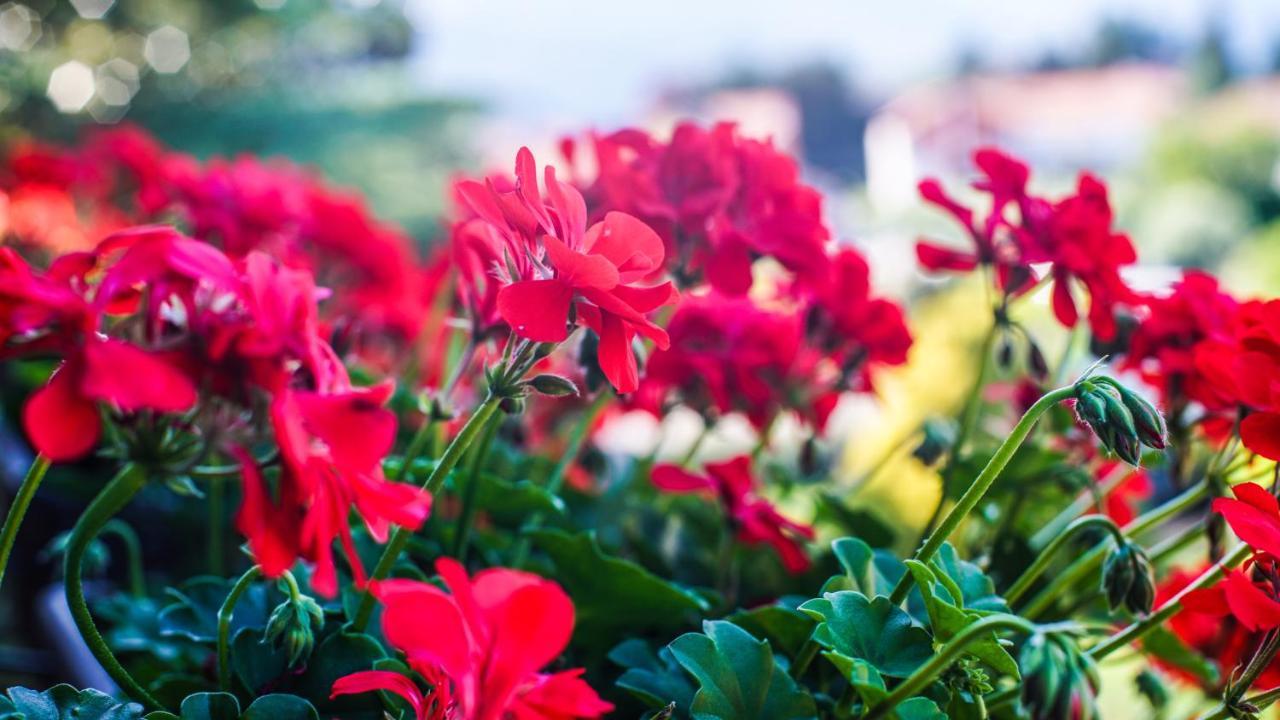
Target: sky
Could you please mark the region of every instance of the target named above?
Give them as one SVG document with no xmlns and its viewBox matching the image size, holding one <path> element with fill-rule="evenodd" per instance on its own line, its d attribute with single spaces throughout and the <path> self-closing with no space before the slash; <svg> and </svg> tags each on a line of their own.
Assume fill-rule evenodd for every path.
<svg viewBox="0 0 1280 720">
<path fill-rule="evenodd" d="M 407 11 L 422 34 L 415 60 L 416 76 L 426 91 L 468 95 L 486 102 L 496 114 L 535 125 L 622 124 L 650 105 L 655 94 L 670 85 L 712 80 L 737 67 L 776 71 L 821 58 L 845 67 L 859 88 L 878 97 L 903 85 L 947 74 L 965 49 L 976 49 L 999 65 L 1030 61 L 1052 49 L 1068 54 L 1086 46 L 1103 18 L 1134 18 L 1187 43 L 1201 36 L 1211 19 L 1224 23 L 1233 52 L 1249 71 L 1265 65 L 1280 34 L 1280 0 L 629 0 L 408 0 Z"/>
</svg>

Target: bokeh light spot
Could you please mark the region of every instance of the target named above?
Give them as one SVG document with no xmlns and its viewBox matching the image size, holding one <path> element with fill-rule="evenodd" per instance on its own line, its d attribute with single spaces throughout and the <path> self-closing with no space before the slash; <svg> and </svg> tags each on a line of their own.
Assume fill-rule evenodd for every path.
<svg viewBox="0 0 1280 720">
<path fill-rule="evenodd" d="M 164 26 L 153 31 L 147 36 L 144 47 L 144 55 L 148 63 L 155 71 L 165 74 L 175 73 L 183 68 L 191 57 L 188 35 L 178 28 L 171 26 Z"/>
<path fill-rule="evenodd" d="M 70 61 L 55 68 L 50 76 L 47 91 L 48 98 L 61 113 L 75 113 L 81 111 L 93 97 L 95 90 L 95 79 L 93 70 L 82 62 Z"/>
</svg>

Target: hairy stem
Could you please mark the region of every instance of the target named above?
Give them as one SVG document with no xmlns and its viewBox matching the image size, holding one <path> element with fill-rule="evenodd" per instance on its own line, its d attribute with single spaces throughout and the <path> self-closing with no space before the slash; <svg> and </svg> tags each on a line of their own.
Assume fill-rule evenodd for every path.
<svg viewBox="0 0 1280 720">
<path fill-rule="evenodd" d="M 1098 527 L 1106 529 L 1118 544 L 1125 542 L 1125 537 L 1115 522 L 1105 515 L 1086 515 L 1072 522 L 1041 551 L 1033 562 L 1024 572 L 1008 589 L 1004 595 L 1006 601 L 1011 604 L 1015 602 L 1029 590 L 1036 579 L 1046 570 L 1057 551 L 1064 547 L 1070 539 L 1082 530 Z"/>
<path fill-rule="evenodd" d="M 37 453 L 9 507 L 3 526 L 0 530 L 0 584 L 2 584 L 9 558 L 25 515 L 50 465 L 50 461 L 42 454 Z"/>
<path fill-rule="evenodd" d="M 127 563 L 128 572 L 127 576 L 131 595 L 138 599 L 146 596 L 145 577 L 141 543 L 137 534 L 131 526 L 118 519 L 112 519 L 102 527 L 101 535 L 112 534 L 119 538 L 124 546 Z"/>
<path fill-rule="evenodd" d="M 923 665 L 910 675 L 879 703 L 873 706 L 865 716 L 865 720 L 876 720 L 885 716 L 899 704 L 922 691 L 961 656 L 968 644 L 988 637 L 990 633 L 999 630 L 1010 630 L 1029 635 L 1037 630 L 1034 624 L 1020 617 L 1002 614 L 989 616 L 967 626 L 953 637 Z"/>
<path fill-rule="evenodd" d="M 86 550 L 112 517 L 125 507 L 134 496 L 145 486 L 147 479 L 146 473 L 140 466 L 128 464 L 106 485 L 85 510 L 76 523 L 69 538 L 64 559 L 64 578 L 67 602 L 77 629 L 94 656 L 110 676 L 130 698 L 140 703 L 149 711 L 164 709 L 129 673 L 116 658 L 95 626 L 86 602 L 83 589 L 82 566 Z"/>
<path fill-rule="evenodd" d="M 230 627 L 236 605 L 243 594 L 261 575 L 261 569 L 255 565 L 245 572 L 234 585 L 219 609 L 217 617 L 217 653 L 219 689 L 224 692 L 231 692 L 230 649 Z"/>
<path fill-rule="evenodd" d="M 446 478 L 477 437 L 492 415 L 498 411 L 501 400 L 499 396 L 491 394 L 476 410 L 446 449 L 423 485 L 424 489 L 434 494 L 439 491 Z M 412 532 L 396 526 L 370 576 L 370 580 L 374 581 L 386 578 L 412 536 Z M 376 599 L 370 592 L 364 592 L 351 626 L 357 632 L 363 632 L 371 618 Z M 406 457 L 406 468 L 410 460 Z"/>
<path fill-rule="evenodd" d="M 1074 391 L 1070 385 L 1049 392 L 1038 400 L 1024 414 L 978 476 L 913 557 L 920 562 L 927 563 L 983 498 L 1042 415 L 1058 403 L 1072 396 Z M 899 604 L 905 599 L 912 583 L 911 575 L 907 573 L 895 588 L 891 596 L 892 603 Z"/>
</svg>

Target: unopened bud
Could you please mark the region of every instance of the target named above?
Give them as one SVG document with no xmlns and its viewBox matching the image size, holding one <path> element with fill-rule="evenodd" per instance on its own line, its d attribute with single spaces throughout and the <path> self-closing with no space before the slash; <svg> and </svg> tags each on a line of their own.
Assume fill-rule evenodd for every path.
<svg viewBox="0 0 1280 720">
<path fill-rule="evenodd" d="M 1093 660 L 1079 650 L 1074 641 L 1066 634 L 1037 632 L 1026 640 L 1019 655 L 1018 664 L 1022 679 L 1022 702 L 1032 720 L 1091 720 L 1097 717 L 1096 697 L 1099 684 L 1097 669 Z"/>
<path fill-rule="evenodd" d="M 519 415 L 524 411 L 525 405 L 524 399 L 519 397 L 503 397 L 500 402 L 500 408 L 506 415 Z"/>
<path fill-rule="evenodd" d="M 1135 679 L 1135 683 L 1139 692 L 1146 698 L 1153 708 L 1159 710 L 1167 706 L 1170 699 L 1170 693 L 1164 682 L 1157 673 L 1149 669 L 1143 669 Z"/>
<path fill-rule="evenodd" d="M 1031 375 L 1038 380 L 1042 380 L 1048 376 L 1049 370 L 1047 362 L 1037 343 L 1029 339 L 1027 357 L 1027 366 Z"/>
<path fill-rule="evenodd" d="M 956 439 L 956 431 L 955 424 L 947 420 L 939 418 L 927 418 L 921 427 L 922 437 L 920 442 L 913 452 L 913 456 L 925 465 L 932 465 L 951 449 Z"/>
<path fill-rule="evenodd" d="M 1104 563 L 1102 575 L 1102 588 L 1112 612 L 1122 608 L 1135 615 L 1144 615 L 1150 612 L 1155 600 L 1155 589 L 1154 576 L 1149 558 L 1141 548 L 1131 543 L 1127 542 L 1114 548 L 1108 555 Z"/>
<path fill-rule="evenodd" d="M 1159 450 L 1165 447 L 1166 427 L 1157 410 L 1143 398 L 1109 377 L 1083 378 L 1074 385 L 1076 401 L 1077 416 L 1092 429 L 1105 448 L 1113 452 L 1124 461 L 1135 466 L 1140 463 L 1143 444 Z"/>
<path fill-rule="evenodd" d="M 544 395 L 556 397 L 575 396 L 579 394 L 579 390 L 576 384 L 568 378 L 552 374 L 539 374 L 527 382 L 534 391 Z"/>
<path fill-rule="evenodd" d="M 288 598 L 274 609 L 269 617 L 265 632 L 265 639 L 286 652 L 289 666 L 294 667 L 309 657 L 315 642 L 315 635 L 323 626 L 324 618 L 323 611 L 315 600 L 302 594 Z"/>
</svg>

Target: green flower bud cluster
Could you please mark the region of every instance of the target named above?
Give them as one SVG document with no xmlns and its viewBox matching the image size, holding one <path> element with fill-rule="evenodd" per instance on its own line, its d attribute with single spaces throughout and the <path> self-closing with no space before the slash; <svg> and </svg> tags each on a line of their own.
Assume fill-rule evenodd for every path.
<svg viewBox="0 0 1280 720">
<path fill-rule="evenodd" d="M 1107 556 L 1103 565 L 1102 580 L 1102 588 L 1112 612 L 1122 608 L 1135 615 L 1145 615 L 1151 611 L 1155 598 L 1155 586 L 1153 570 L 1149 559 L 1144 551 L 1134 543 L 1127 542 L 1114 548 Z"/>
<path fill-rule="evenodd" d="M 265 640 L 287 652 L 289 667 L 295 667 L 310 656 L 315 640 L 315 633 L 322 629 L 324 621 L 323 610 L 315 600 L 305 595 L 292 595 L 274 609 L 269 617 L 265 632 Z"/>
<path fill-rule="evenodd" d="M 1167 444 L 1167 430 L 1163 417 L 1148 401 L 1111 378 L 1101 376 L 1083 378 L 1074 385 L 1077 414 L 1095 433 L 1104 447 L 1134 467 L 1140 464 L 1142 446 L 1163 450 Z"/>
<path fill-rule="evenodd" d="M 1093 720 L 1099 717 L 1096 698 L 1100 682 L 1096 664 L 1088 655 L 1081 652 L 1072 637 L 1063 633 L 1035 633 L 1025 641 L 1019 655 L 1018 664 L 1022 679 L 1022 704 L 1032 720 Z"/>
</svg>

